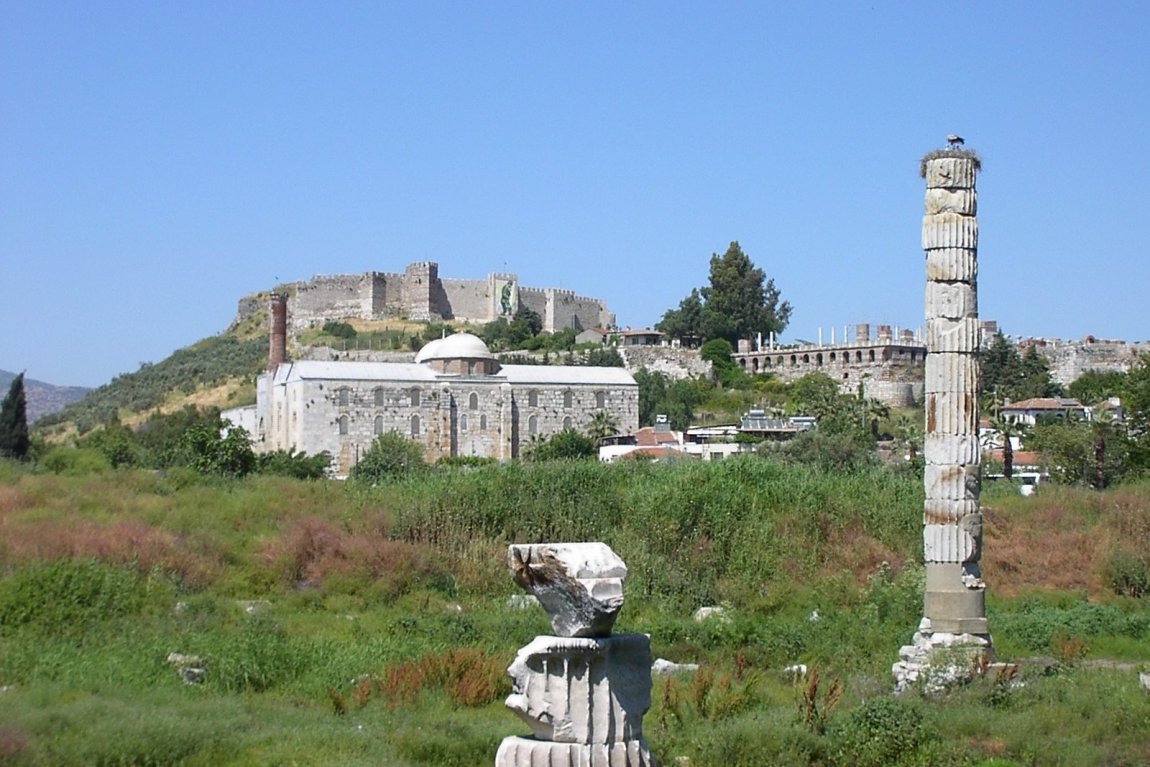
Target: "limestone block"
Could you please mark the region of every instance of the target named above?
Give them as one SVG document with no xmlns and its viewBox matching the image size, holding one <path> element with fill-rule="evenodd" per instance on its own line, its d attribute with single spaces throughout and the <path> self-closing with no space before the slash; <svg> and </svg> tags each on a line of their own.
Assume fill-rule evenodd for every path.
<svg viewBox="0 0 1150 767">
<path fill-rule="evenodd" d="M 974 465 L 979 463 L 981 456 L 981 449 L 977 436 L 973 434 L 946 434 L 937 432 L 928 434 L 924 437 L 923 456 L 926 463 L 934 465 Z"/>
<path fill-rule="evenodd" d="M 572 743 L 614 743 L 642 739 L 642 718 L 650 706 L 652 660 L 649 637 L 641 634 L 623 634 L 604 638 L 559 637 L 540 636 L 521 649 L 508 669 L 514 691 L 506 700 L 506 705 L 528 724 L 536 739 Z"/>
<path fill-rule="evenodd" d="M 925 169 L 925 180 L 927 189 L 942 188 L 952 189 L 963 188 L 973 189 L 975 185 L 975 176 L 976 172 L 973 159 L 964 157 L 941 157 L 927 161 Z"/>
<path fill-rule="evenodd" d="M 930 392 L 925 395 L 926 434 L 953 435 L 976 435 L 978 430 L 978 407 L 975 392 Z"/>
<path fill-rule="evenodd" d="M 924 503 L 924 524 L 957 524 L 965 516 L 979 512 L 979 502 L 974 500 L 926 499 Z"/>
<path fill-rule="evenodd" d="M 927 281 L 925 295 L 926 316 L 956 319 L 977 316 L 977 291 L 971 283 Z"/>
<path fill-rule="evenodd" d="M 496 755 L 495 767 L 655 767 L 655 761 L 651 755 L 645 742 L 639 740 L 607 744 L 582 744 L 550 742 L 521 737 L 508 737 L 503 740 Z"/>
<path fill-rule="evenodd" d="M 981 547 L 981 532 L 975 535 L 968 524 L 962 522 L 958 524 L 925 524 L 923 532 L 925 562 L 952 563 L 962 563 L 971 561 L 979 556 Z M 964 519 L 971 516 L 981 517 L 977 515 L 967 515 Z"/>
<path fill-rule="evenodd" d="M 927 316 L 926 321 L 926 330 L 928 354 L 945 353 L 959 353 L 974 354 L 979 347 L 979 340 L 981 336 L 981 329 L 977 318 L 950 319 Z"/>
<path fill-rule="evenodd" d="M 959 466 L 949 465 L 935 466 L 927 464 L 924 468 L 924 487 L 926 500 L 936 501 L 978 501 L 980 484 L 979 466 Z"/>
<path fill-rule="evenodd" d="M 557 635 L 565 637 L 608 637 L 623 602 L 622 584 L 627 572 L 625 564 L 605 543 L 553 543 L 549 544 L 512 544 L 508 551 L 508 563 L 516 583 L 537 598 L 548 614 L 552 628 Z"/>
<path fill-rule="evenodd" d="M 976 391 L 978 387 L 978 365 L 976 356 L 971 354 L 947 353 L 927 354 L 924 366 L 924 392 L 961 392 Z"/>
<path fill-rule="evenodd" d="M 929 215 L 941 213 L 955 213 L 970 216 L 977 215 L 977 195 L 975 189 L 963 189 L 931 188 L 926 191 L 925 200 L 925 214 Z"/>
<path fill-rule="evenodd" d="M 968 248 L 943 248 L 926 251 L 926 278 L 930 280 L 975 282 L 977 278 L 977 262 L 976 251 Z"/>
<path fill-rule="evenodd" d="M 921 242 L 923 250 L 946 248 L 957 248 L 976 249 L 978 242 L 978 218 L 952 213 L 937 213 L 923 217 L 921 235 Z"/>
</svg>

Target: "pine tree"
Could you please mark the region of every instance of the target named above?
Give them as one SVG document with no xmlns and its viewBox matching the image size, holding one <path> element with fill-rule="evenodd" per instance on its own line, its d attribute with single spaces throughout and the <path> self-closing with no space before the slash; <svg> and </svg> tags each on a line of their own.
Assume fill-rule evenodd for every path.
<svg viewBox="0 0 1150 767">
<path fill-rule="evenodd" d="M 27 456 L 29 445 L 24 378 L 24 374 L 20 373 L 13 379 L 7 395 L 0 405 L 0 456 L 22 460 Z"/>
</svg>

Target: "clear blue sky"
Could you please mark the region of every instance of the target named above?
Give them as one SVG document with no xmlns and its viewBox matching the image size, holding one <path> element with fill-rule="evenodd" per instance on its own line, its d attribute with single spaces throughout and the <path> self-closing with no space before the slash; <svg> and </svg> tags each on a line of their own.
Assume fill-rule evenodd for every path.
<svg viewBox="0 0 1150 767">
<path fill-rule="evenodd" d="M 438 260 L 441 275 L 475 279 L 495 270 L 517 271 L 524 285 L 561 287 L 605 299 L 623 325 L 648 326 L 707 278 L 707 258 L 736 238 L 795 308 L 785 341 L 863 321 L 917 328 L 923 317 L 920 156 L 957 131 L 980 155 L 980 313 L 1013 335 L 1146 339 L 1150 278 L 1146 228 L 1150 163 L 1150 5 L 1143 3 L 631 2 L 72 2 L 0 0 L 0 367 L 59 384 L 98 385 L 227 327 L 241 295 L 317 274 L 399 270 L 411 260 Z"/>
</svg>

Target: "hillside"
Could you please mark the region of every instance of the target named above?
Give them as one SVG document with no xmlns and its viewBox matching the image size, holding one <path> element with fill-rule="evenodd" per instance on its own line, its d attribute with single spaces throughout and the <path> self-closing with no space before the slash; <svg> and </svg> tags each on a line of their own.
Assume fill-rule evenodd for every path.
<svg viewBox="0 0 1150 767">
<path fill-rule="evenodd" d="M 59 411 L 68 405 L 83 399 L 91 389 L 85 387 L 61 386 L 25 377 L 25 389 L 27 404 L 27 418 L 30 423 L 42 417 Z M 0 391 L 5 393 L 17 374 L 4 370 L 0 370 Z"/>
</svg>

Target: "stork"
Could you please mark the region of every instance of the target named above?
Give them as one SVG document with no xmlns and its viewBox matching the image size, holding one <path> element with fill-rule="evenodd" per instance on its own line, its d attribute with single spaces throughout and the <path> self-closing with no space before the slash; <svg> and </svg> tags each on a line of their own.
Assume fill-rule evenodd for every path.
<svg viewBox="0 0 1150 767">
<path fill-rule="evenodd" d="M 945 137 L 948 143 L 951 148 L 955 148 L 964 145 L 964 139 L 956 134 L 952 133 Z"/>
</svg>

